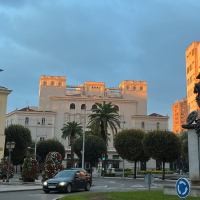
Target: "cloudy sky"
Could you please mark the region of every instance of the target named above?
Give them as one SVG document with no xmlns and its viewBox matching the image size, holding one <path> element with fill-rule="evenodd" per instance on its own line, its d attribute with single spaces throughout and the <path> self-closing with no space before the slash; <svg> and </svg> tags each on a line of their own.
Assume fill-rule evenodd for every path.
<svg viewBox="0 0 200 200">
<path fill-rule="evenodd" d="M 0 85 L 13 90 L 8 99 L 7 114 L 17 108 L 21 109 L 26 106 L 26 100 L 29 106 L 38 106 L 39 80 L 41 75 L 62 76 L 64 71 L 67 78 L 67 84 L 72 85 L 82 85 L 86 81 L 96 81 L 105 82 L 107 87 L 117 87 L 124 80 L 147 81 L 148 85 L 148 114 L 155 112 L 162 115 L 170 115 L 170 128 L 172 128 L 172 104 L 178 99 L 180 100 L 186 96 L 186 82 L 185 51 L 192 42 L 200 40 L 200 0 L 93 0 L 0 0 L 0 66 L 4 71 L 0 73 Z"/>
</svg>

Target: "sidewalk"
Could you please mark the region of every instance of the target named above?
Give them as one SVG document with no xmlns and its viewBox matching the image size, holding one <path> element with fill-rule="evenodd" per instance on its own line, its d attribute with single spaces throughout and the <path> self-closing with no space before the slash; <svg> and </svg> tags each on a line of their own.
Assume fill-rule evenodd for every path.
<svg viewBox="0 0 200 200">
<path fill-rule="evenodd" d="M 41 175 L 40 175 L 38 180 L 35 180 L 35 182 L 24 182 L 20 180 L 19 181 L 20 174 L 16 173 L 18 174 L 14 174 L 14 177 L 10 179 L 9 178 L 9 182 L 3 182 L 3 180 L 0 180 L 0 193 L 3 192 L 10 192 L 23 191 L 38 190 L 42 190 L 42 188 Z"/>
</svg>

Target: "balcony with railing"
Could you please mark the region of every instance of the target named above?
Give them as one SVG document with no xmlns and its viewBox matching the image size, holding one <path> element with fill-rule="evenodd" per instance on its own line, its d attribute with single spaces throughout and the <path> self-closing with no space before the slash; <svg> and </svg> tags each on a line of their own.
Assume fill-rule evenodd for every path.
<svg viewBox="0 0 200 200">
<path fill-rule="evenodd" d="M 113 98 L 122 98 L 122 91 L 116 92 L 118 91 L 109 91 L 108 93 L 108 97 Z"/>
<path fill-rule="evenodd" d="M 71 89 L 66 89 L 66 95 L 70 95 L 70 96 L 74 95 L 77 96 L 81 95 L 81 90 Z"/>
</svg>

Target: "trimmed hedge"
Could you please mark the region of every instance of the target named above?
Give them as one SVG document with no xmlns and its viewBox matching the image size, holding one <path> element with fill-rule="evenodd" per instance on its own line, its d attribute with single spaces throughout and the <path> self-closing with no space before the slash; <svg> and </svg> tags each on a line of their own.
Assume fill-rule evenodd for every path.
<svg viewBox="0 0 200 200">
<path fill-rule="evenodd" d="M 135 174 L 130 171 L 126 171 L 125 173 L 124 171 L 124 177 L 127 177 L 129 175 L 133 175 Z"/>
<path fill-rule="evenodd" d="M 149 174 L 147 173 L 156 174 L 161 174 L 164 172 L 160 170 L 158 171 L 138 171 L 137 174 Z M 173 174 L 173 171 L 165 171 L 165 174 Z"/>
<path fill-rule="evenodd" d="M 115 171 L 123 171 L 123 170 L 122 168 L 115 168 Z M 124 168 L 124 171 L 131 171 L 131 169 L 127 168 L 125 170 Z"/>
<path fill-rule="evenodd" d="M 104 173 L 104 177 L 115 177 L 115 173 Z"/>
</svg>

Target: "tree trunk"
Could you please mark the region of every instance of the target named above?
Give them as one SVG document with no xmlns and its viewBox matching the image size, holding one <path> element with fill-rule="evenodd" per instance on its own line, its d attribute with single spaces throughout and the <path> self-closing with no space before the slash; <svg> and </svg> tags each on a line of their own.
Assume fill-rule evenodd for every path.
<svg viewBox="0 0 200 200">
<path fill-rule="evenodd" d="M 71 168 L 75 167 L 73 166 L 74 162 L 74 158 L 73 147 L 74 138 L 72 137 L 70 137 L 71 153 Z"/>
<path fill-rule="evenodd" d="M 134 179 L 136 179 L 136 167 L 137 161 L 135 161 L 134 172 Z"/>
<path fill-rule="evenodd" d="M 162 180 L 165 180 L 165 162 L 163 162 L 163 171 Z"/>
<path fill-rule="evenodd" d="M 103 122 L 101 120 L 100 128 L 101 126 L 101 136 L 106 145 L 105 159 L 104 164 L 104 171 L 103 174 L 104 172 L 107 173 L 107 137 L 105 133 L 104 126 Z"/>
</svg>

